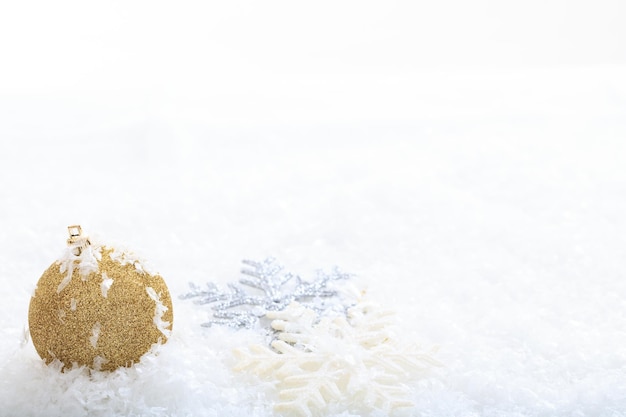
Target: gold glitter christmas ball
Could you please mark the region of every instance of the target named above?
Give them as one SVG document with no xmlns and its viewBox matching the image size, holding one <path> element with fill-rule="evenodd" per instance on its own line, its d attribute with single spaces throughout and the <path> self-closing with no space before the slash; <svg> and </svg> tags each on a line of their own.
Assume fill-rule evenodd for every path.
<svg viewBox="0 0 626 417">
<path fill-rule="evenodd" d="M 135 363 L 156 343 L 164 343 L 170 335 L 173 319 L 172 300 L 162 276 L 145 271 L 145 265 L 131 253 L 92 243 L 82 233 L 80 226 L 69 226 L 70 236 L 65 254 L 44 272 L 38 283 L 29 307 L 29 327 L 32 340 L 39 355 L 48 363 L 58 358 L 67 368 L 74 364 L 85 365 L 97 370 L 112 370 Z"/>
</svg>

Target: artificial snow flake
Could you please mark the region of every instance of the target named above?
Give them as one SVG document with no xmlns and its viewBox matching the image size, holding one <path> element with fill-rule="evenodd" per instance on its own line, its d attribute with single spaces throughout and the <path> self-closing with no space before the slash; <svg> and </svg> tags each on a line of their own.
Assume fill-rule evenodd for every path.
<svg viewBox="0 0 626 417">
<path fill-rule="evenodd" d="M 83 246 L 85 241 L 79 241 L 78 243 L 70 245 L 65 249 L 63 255 L 59 261 L 59 270 L 61 274 L 65 274 L 57 289 L 57 294 L 64 290 L 72 279 L 74 269 L 78 267 L 81 276 L 84 282 L 91 272 L 99 271 L 98 262 L 101 258 L 101 246 L 96 245 L 92 246 L 91 245 Z"/>
<path fill-rule="evenodd" d="M 437 363 L 430 355 L 413 346 L 400 346 L 390 329 L 392 314 L 373 305 L 362 302 L 348 309 L 347 315 L 325 316 L 318 321 L 316 312 L 294 301 L 285 310 L 268 312 L 267 317 L 272 319 L 271 326 L 279 335 L 271 344 L 271 348 L 261 345 L 255 345 L 234 351 L 237 357 L 236 370 L 250 372 L 263 379 L 273 382 L 278 392 L 278 399 L 274 411 L 309 417 L 328 413 L 331 407 L 348 409 L 363 408 L 369 411 L 377 410 L 388 415 L 397 409 L 412 406 L 411 402 L 407 400 L 408 388 L 405 383 L 416 377 L 419 372 Z"/>
<path fill-rule="evenodd" d="M 318 270 L 314 281 L 306 281 L 287 271 L 271 257 L 260 262 L 247 260 L 243 261 L 245 267 L 240 271 L 244 276 L 236 283 L 230 283 L 227 290 L 223 290 L 213 283 L 208 283 L 204 289 L 190 282 L 191 291 L 180 297 L 184 299 L 195 298 L 197 304 L 212 304 L 213 318 L 202 326 L 209 327 L 214 324 L 220 324 L 238 328 L 252 328 L 269 312 L 283 310 L 293 302 L 297 301 L 313 310 L 318 317 L 333 312 L 345 314 L 346 309 L 355 303 L 356 297 L 343 292 L 335 283 L 346 280 L 352 275 L 341 272 L 337 267 L 329 273 Z"/>
</svg>

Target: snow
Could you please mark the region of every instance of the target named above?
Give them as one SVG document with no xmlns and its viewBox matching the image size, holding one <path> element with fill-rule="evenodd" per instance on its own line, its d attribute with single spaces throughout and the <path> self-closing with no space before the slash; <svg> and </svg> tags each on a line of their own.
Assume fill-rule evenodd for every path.
<svg viewBox="0 0 626 417">
<path fill-rule="evenodd" d="M 89 339 L 90 343 L 94 349 L 97 347 L 97 341 L 98 341 L 101 329 L 101 324 L 98 322 L 95 323 L 92 329 L 92 335 Z"/>
<path fill-rule="evenodd" d="M 70 246 L 68 245 L 60 259 L 56 261 L 59 265 L 59 269 L 61 273 L 66 273 L 66 275 L 60 283 L 57 289 L 57 293 L 60 293 L 71 281 L 74 269 L 77 265 L 82 279 L 86 281 L 89 274 L 98 270 L 98 261 L 101 257 L 101 247 L 98 245 L 84 247 L 78 254 L 73 253 L 76 248 L 74 245 Z"/>
<path fill-rule="evenodd" d="M 163 320 L 163 315 L 168 309 L 162 302 L 158 293 L 151 287 L 146 287 L 146 291 L 149 296 L 155 303 L 155 310 L 154 314 L 153 321 L 158 330 L 168 339 L 171 335 L 171 323 L 167 321 Z"/>
<path fill-rule="evenodd" d="M 101 288 L 101 292 L 103 297 L 106 298 L 108 294 L 108 291 L 111 287 L 114 281 L 113 279 L 108 277 L 108 275 L 104 272 L 103 271 L 101 275 L 102 277 L 102 281 L 100 286 Z"/>
<path fill-rule="evenodd" d="M 147 273 L 151 275 L 157 275 L 156 271 L 153 271 L 148 262 L 143 259 L 133 252 L 121 246 L 122 247 L 115 247 L 111 253 L 110 256 L 112 260 L 117 262 L 122 265 L 126 265 L 129 264 L 134 265 L 136 270 L 142 273 Z"/>
<path fill-rule="evenodd" d="M 626 416 L 626 86 L 625 3 L 611 0 L 584 2 L 530 1 L 519 7 L 449 1 L 421 7 L 418 2 L 315 2 L 315 7 L 286 2 L 222 4 L 184 0 L 171 7 L 159 2 L 102 3 L 13 1 L 0 16 L 0 227 L 0 404 L 0 416 L 271 416 L 277 398 L 271 384 L 234 371 L 233 351 L 266 342 L 255 331 L 200 326 L 210 319 L 205 308 L 177 298 L 188 291 L 188 282 L 226 284 L 239 278 L 240 260 L 273 256 L 303 277 L 335 265 L 351 274 L 368 299 L 397 312 L 399 342 L 439 348 L 434 358 L 444 365 L 408 384 L 411 416 Z M 106 374 L 77 369 L 60 374 L 58 364 L 43 366 L 25 332 L 29 300 L 38 279 L 66 247 L 67 225 L 80 224 L 91 239 L 122 243 L 146 259 L 165 278 L 173 298 L 174 321 L 170 340 L 134 367 Z M 365 409 L 335 410 L 330 415 L 368 415 Z"/>
</svg>

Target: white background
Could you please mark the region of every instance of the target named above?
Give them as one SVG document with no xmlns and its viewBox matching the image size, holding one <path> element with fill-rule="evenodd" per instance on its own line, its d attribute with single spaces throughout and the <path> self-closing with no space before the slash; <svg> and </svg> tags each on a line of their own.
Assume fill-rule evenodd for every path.
<svg viewBox="0 0 626 417">
<path fill-rule="evenodd" d="M 72 380 L 43 372 L 31 345 L 20 347 L 30 294 L 40 274 L 63 250 L 66 226 L 78 222 L 89 231 L 136 249 L 161 271 L 175 297 L 185 292 L 187 282 L 236 280 L 240 259 L 275 256 L 301 275 L 336 264 L 359 275 L 358 282 L 373 300 L 397 308 L 406 340 L 440 346 L 438 358 L 446 366 L 412 387 L 413 415 L 556 415 L 617 416 L 626 411 L 626 238 L 626 25 L 626 3 L 619 1 L 544 1 L 518 2 L 474 1 L 415 2 L 327 1 L 309 2 L 113 2 L 5 2 L 0 5 L 0 240 L 1 326 L 0 351 L 3 415 L 37 415 L 46 406 L 47 415 L 98 414 L 217 415 L 270 415 L 272 410 L 251 391 L 225 394 L 229 372 L 210 374 L 222 361 L 211 353 L 237 343 L 216 341 L 214 334 L 199 331 L 203 310 L 175 299 L 177 335 L 160 365 L 166 375 L 186 375 L 185 383 L 176 380 L 177 399 L 163 395 L 174 387 L 154 376 L 123 383 L 132 392 L 134 409 L 117 397 L 87 401 L 78 394 L 58 400 L 67 390 L 43 397 L 51 385 L 66 387 Z M 177 355 L 190 358 L 191 363 L 171 359 Z"/>
</svg>

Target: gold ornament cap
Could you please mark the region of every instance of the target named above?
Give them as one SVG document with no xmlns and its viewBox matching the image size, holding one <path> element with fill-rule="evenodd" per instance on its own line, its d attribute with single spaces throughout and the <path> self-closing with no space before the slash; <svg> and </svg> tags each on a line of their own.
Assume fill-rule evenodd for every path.
<svg viewBox="0 0 626 417">
<path fill-rule="evenodd" d="M 135 363 L 157 343 L 166 343 L 172 330 L 173 316 L 172 301 L 167 287 L 162 277 L 147 270 L 146 265 L 132 252 L 92 243 L 79 225 L 68 226 L 69 236 L 64 254 L 45 271 L 39 280 L 29 306 L 29 327 L 32 340 L 39 355 L 48 363 L 56 359 L 64 363 L 64 369 L 77 365 L 84 365 L 96 370 L 112 370 Z"/>
</svg>

